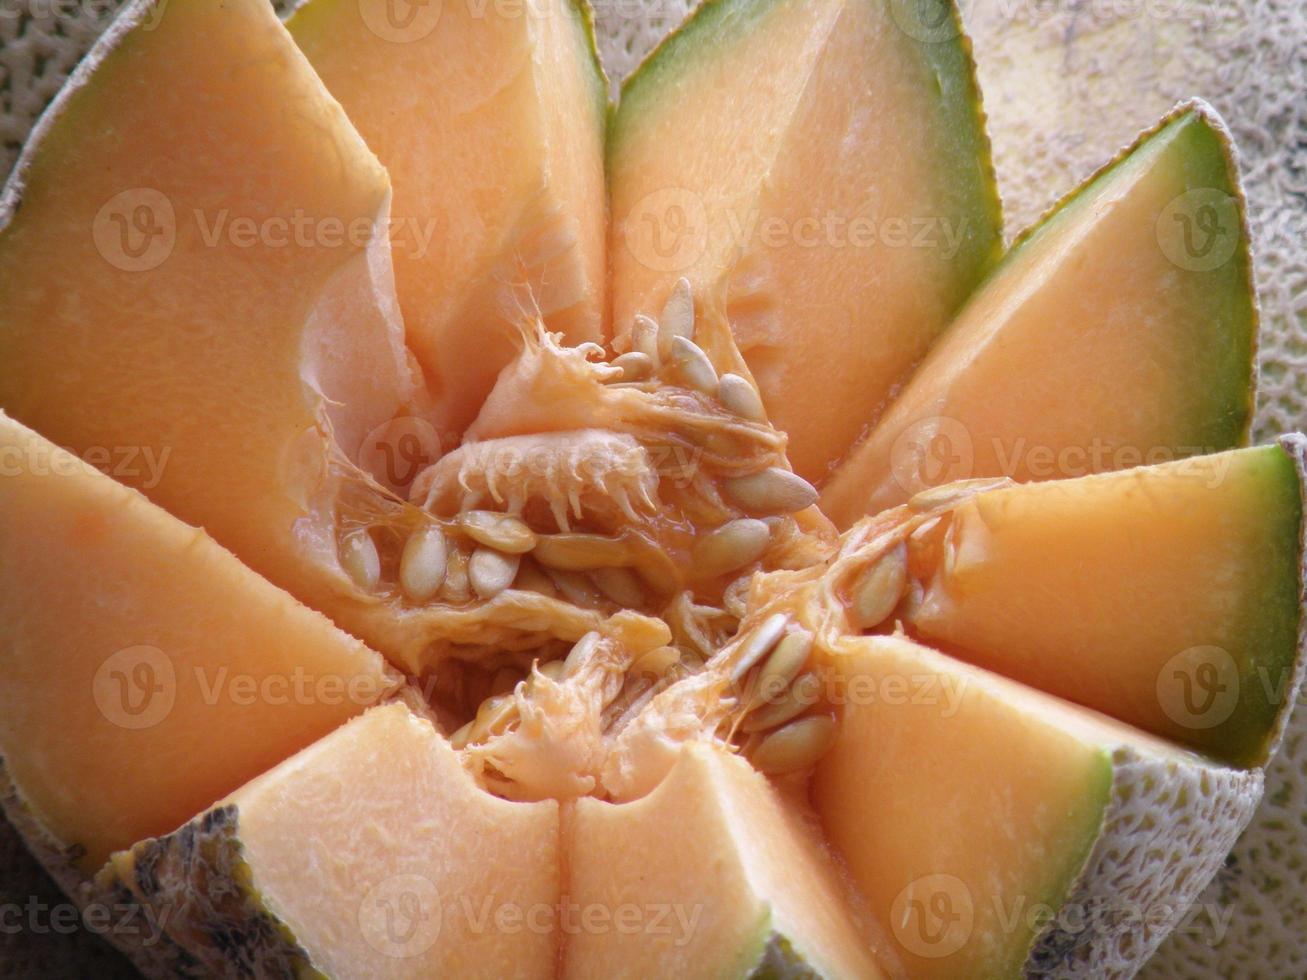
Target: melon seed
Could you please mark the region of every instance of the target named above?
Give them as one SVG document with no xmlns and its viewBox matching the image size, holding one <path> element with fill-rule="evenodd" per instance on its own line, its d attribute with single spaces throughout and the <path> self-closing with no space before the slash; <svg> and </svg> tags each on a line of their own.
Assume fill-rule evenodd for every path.
<svg viewBox="0 0 1307 980">
<path fill-rule="evenodd" d="M 441 591 L 442 596 L 452 601 L 459 602 L 464 602 L 471 598 L 471 589 L 468 572 L 469 564 L 467 555 L 460 550 L 456 549 L 448 553 L 448 564 L 446 576 Z"/>
<path fill-rule="evenodd" d="M 462 726 L 449 736 L 449 741 L 452 748 L 456 750 L 462 750 L 468 745 L 473 728 L 474 722 L 470 721 Z"/>
<path fill-rule="evenodd" d="M 741 518 L 729 522 L 715 529 L 697 541 L 693 550 L 693 561 L 696 572 L 708 577 L 719 575 L 736 570 L 759 559 L 767 549 L 770 541 L 770 528 L 764 521 L 750 518 Z"/>
<path fill-rule="evenodd" d="M 572 571 L 587 571 L 626 564 L 629 557 L 626 543 L 620 539 L 595 534 L 579 533 L 563 533 L 540 537 L 534 551 L 534 557 L 541 562 L 555 568 Z"/>
<path fill-rule="evenodd" d="M 645 605 L 647 599 L 638 576 L 627 567 L 606 567 L 595 570 L 591 576 L 600 591 L 615 603 L 626 608 L 637 608 Z"/>
<path fill-rule="evenodd" d="M 724 486 L 728 496 L 748 512 L 759 514 L 793 513 L 814 504 L 818 498 L 817 490 L 799 475 L 774 466 L 755 473 L 726 480 Z"/>
<path fill-rule="evenodd" d="M 735 652 L 736 658 L 731 668 L 731 681 L 738 681 L 766 655 L 770 652 L 781 638 L 789 621 L 786 614 L 777 612 L 771 615 L 751 634 L 742 642 Z"/>
<path fill-rule="evenodd" d="M 751 760 L 755 768 L 764 774 L 777 775 L 798 771 L 814 765 L 834 743 L 836 732 L 836 723 L 832 717 L 820 715 L 795 721 L 765 737 L 754 751 Z"/>
<path fill-rule="evenodd" d="M 718 390 L 718 380 L 716 372 L 706 353 L 693 341 L 681 336 L 672 337 L 670 348 L 670 355 L 680 377 L 689 387 L 714 397 Z"/>
<path fill-rule="evenodd" d="M 681 656 L 679 651 L 675 647 L 665 646 L 650 651 L 644 654 L 635 661 L 631 669 L 633 673 L 660 679 L 673 667 L 680 662 Z"/>
<path fill-rule="evenodd" d="M 642 314 L 637 314 L 634 319 L 630 340 L 631 352 L 645 355 L 655 367 L 659 364 L 658 341 L 660 330 L 658 323 L 651 318 Z"/>
<path fill-rule="evenodd" d="M 876 561 L 865 573 L 861 581 L 855 588 L 853 599 L 853 613 L 858 627 L 865 630 L 878 626 L 893 612 L 903 595 L 907 580 L 907 544 L 901 541 Z"/>
<path fill-rule="evenodd" d="M 559 593 L 554 581 L 534 562 L 528 558 L 524 558 L 520 565 L 519 571 L 514 583 L 514 589 L 535 593 L 550 598 L 557 598 Z"/>
<path fill-rule="evenodd" d="M 404 594 L 414 602 L 423 602 L 430 598 L 439 590 L 445 579 L 448 563 L 447 542 L 440 527 L 430 526 L 413 533 L 406 542 L 401 555 L 399 570 L 399 581 Z"/>
<path fill-rule="evenodd" d="M 359 529 L 344 536 L 341 542 L 340 559 L 341 564 L 350 577 L 359 588 L 370 590 L 376 587 L 380 578 L 380 557 L 374 541 L 366 529 Z"/>
<path fill-rule="evenodd" d="M 559 569 L 549 569 L 548 574 L 558 590 L 569 603 L 582 608 L 597 609 L 602 605 L 602 596 L 591 578 L 576 572 Z"/>
<path fill-rule="evenodd" d="M 521 559 L 519 555 L 507 555 L 490 548 L 478 548 L 473 553 L 468 564 L 468 578 L 472 588 L 480 598 L 487 600 L 496 596 L 511 585 L 517 573 Z"/>
<path fill-rule="evenodd" d="M 650 356 L 640 351 L 632 351 L 619 356 L 612 361 L 612 365 L 622 370 L 621 380 L 626 382 L 643 380 L 651 375 L 655 364 Z"/>
<path fill-rule="evenodd" d="M 815 673 L 805 673 L 797 679 L 783 695 L 762 705 L 749 713 L 741 727 L 747 733 L 763 732 L 785 724 L 803 713 L 817 703 L 820 694 L 821 682 Z"/>
<path fill-rule="evenodd" d="M 692 291 L 688 278 L 680 277 L 674 286 L 665 304 L 659 321 L 658 344 L 658 351 L 661 357 L 666 358 L 671 354 L 673 339 L 677 337 L 692 340 L 694 336 L 694 308 Z"/>
<path fill-rule="evenodd" d="M 460 526 L 466 534 L 479 544 L 507 554 L 522 554 L 532 549 L 537 541 L 537 536 L 519 517 L 485 510 L 475 510 L 464 513 L 460 518 Z"/>
<path fill-rule="evenodd" d="M 478 743 L 491 736 L 502 734 L 516 715 L 517 711 L 515 698 L 508 696 L 493 696 L 481 703 L 467 738 L 470 743 Z"/>
<path fill-rule="evenodd" d="M 1012 484 L 1011 480 L 1005 477 L 997 478 L 980 478 L 961 480 L 922 490 L 909 499 L 908 505 L 911 510 L 921 512 L 955 504 L 974 495 L 990 490 L 1004 487 Z"/>
<path fill-rule="evenodd" d="M 759 671 L 758 688 L 764 698 L 773 699 L 789 686 L 802 670 L 810 655 L 814 644 L 814 636 L 810 631 L 800 628 L 786 634 L 776 646 Z"/>
<path fill-rule="evenodd" d="M 718 398 L 724 407 L 734 414 L 749 420 L 760 422 L 765 421 L 765 409 L 760 396 L 752 384 L 742 376 L 732 373 L 726 373 L 721 376 L 718 391 Z"/>
<path fill-rule="evenodd" d="M 537 663 L 535 668 L 539 673 L 553 681 L 557 682 L 563 679 L 565 672 L 565 664 L 563 660 L 554 660 L 541 663 Z"/>
</svg>

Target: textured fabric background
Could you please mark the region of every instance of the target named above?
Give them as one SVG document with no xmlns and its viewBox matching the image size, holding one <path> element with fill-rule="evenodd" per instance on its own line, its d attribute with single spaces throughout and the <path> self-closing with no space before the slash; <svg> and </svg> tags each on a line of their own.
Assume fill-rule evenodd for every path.
<svg viewBox="0 0 1307 980">
<path fill-rule="evenodd" d="M 1260 442 L 1281 431 L 1307 426 L 1307 46 L 1307 15 L 1298 0 L 964 0 L 963 9 L 974 40 L 1011 236 L 1174 102 L 1194 94 L 1211 100 L 1231 125 L 1241 150 L 1257 256 L 1259 298 L 1262 306 L 1261 396 L 1253 435 Z M 1244 916 L 1244 937 L 1237 918 L 1230 939 L 1241 939 L 1243 952 L 1215 955 L 1179 942 L 1163 950 L 1158 976 L 1307 976 L 1307 898 L 1301 885 L 1307 872 L 1307 711 L 1300 711 L 1268 780 L 1267 803 L 1210 896 Z M 0 175 L 8 172 L 32 124 L 85 51 L 111 20 L 122 0 L 8 0 L 0 5 Z M 132 976 L 129 966 L 96 938 L 82 931 L 51 930 L 47 908 L 61 898 L 8 825 L 0 821 L 0 908 L 24 910 L 16 930 L 12 915 L 0 920 L 0 975 L 12 977 Z M 604 61 L 615 86 L 693 6 L 685 0 L 597 0 L 596 12 Z"/>
</svg>

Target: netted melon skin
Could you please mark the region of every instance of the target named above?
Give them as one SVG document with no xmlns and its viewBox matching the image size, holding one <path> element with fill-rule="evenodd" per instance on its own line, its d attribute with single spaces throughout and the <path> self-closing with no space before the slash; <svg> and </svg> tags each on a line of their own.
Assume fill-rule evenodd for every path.
<svg viewBox="0 0 1307 980">
<path fill-rule="evenodd" d="M 1075 913 L 1068 919 L 1063 911 L 1036 941 L 1024 970 L 1027 977 L 1082 978 L 1086 977 L 1127 978 L 1136 974 L 1175 924 L 1169 909 L 1186 909 L 1219 868 L 1224 857 L 1254 813 L 1262 795 L 1263 777 L 1259 770 L 1220 769 L 1149 757 L 1124 746 L 1114 751 L 1112 796 L 1100 836 L 1064 906 Z"/>
<path fill-rule="evenodd" d="M 1208 980 L 1213 977 L 1272 978 L 1307 975 L 1307 890 L 1303 885 L 1307 869 L 1307 769 L 1307 710 L 1304 706 L 1304 653 L 1307 649 L 1307 617 L 1299 621 L 1297 670 L 1285 690 L 1292 710 L 1283 712 L 1272 738 L 1272 754 L 1265 771 L 1265 798 L 1242 837 L 1235 843 L 1222 868 L 1192 904 L 1189 916 L 1165 941 L 1140 975 L 1148 980 Z M 1300 483 L 1307 471 L 1307 438 L 1291 434 L 1278 441 L 1298 467 Z M 1299 549 L 1307 569 L 1307 529 Z"/>
<path fill-rule="evenodd" d="M 129 851 L 118 855 L 97 876 L 98 887 L 119 889 L 171 917 L 170 936 L 201 969 L 202 976 L 257 978 L 326 978 L 291 931 L 267 906 L 252 884 L 252 873 L 245 861 L 239 834 L 239 808 L 230 804 L 214 808 L 170 835 L 140 842 Z M 165 978 L 168 972 L 148 974 Z"/>
<path fill-rule="evenodd" d="M 4 760 L 0 755 L 0 812 L 50 878 L 80 911 L 92 905 L 106 909 L 112 916 L 98 935 L 122 952 L 140 973 L 148 977 L 200 979 L 207 975 L 199 962 L 164 933 L 152 938 L 143 938 L 139 926 L 126 917 L 138 918 L 144 907 L 115 880 L 87 879 L 75 864 L 83 852 L 79 846 L 66 847 L 49 834 L 10 775 Z M 46 959 L 32 936 L 27 949 L 20 947 L 15 961 L 4 962 L 7 976 L 56 976 L 74 971 L 81 976 L 108 977 L 131 974 L 130 967 L 113 957 L 108 948 L 96 940 L 85 942 L 92 934 L 79 932 L 76 946 L 70 940 L 65 957 L 56 962 Z M 21 879 L 5 883 L 11 888 L 21 887 Z"/>
</svg>

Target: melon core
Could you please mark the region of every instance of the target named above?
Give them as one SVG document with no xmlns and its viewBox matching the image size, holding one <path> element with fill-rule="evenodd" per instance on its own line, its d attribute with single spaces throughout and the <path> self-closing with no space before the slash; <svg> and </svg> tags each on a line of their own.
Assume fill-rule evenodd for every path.
<svg viewBox="0 0 1307 980">
<path fill-rule="evenodd" d="M 609 137 L 613 330 L 620 339 L 638 313 L 658 317 L 677 277 L 686 276 L 698 295 L 723 297 L 734 333 L 776 425 L 790 436 L 790 457 L 797 472 L 817 483 L 883 408 L 892 388 L 927 349 L 998 254 L 999 218 L 970 60 L 960 39 L 924 44 L 895 20 L 890 5 L 864 0 L 725 0 L 705 5 L 626 82 Z"/>
</svg>

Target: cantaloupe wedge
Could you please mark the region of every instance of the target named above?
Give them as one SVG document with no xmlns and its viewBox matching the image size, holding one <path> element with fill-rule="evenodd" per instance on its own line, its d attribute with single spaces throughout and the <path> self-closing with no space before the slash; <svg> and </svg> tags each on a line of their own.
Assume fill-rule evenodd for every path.
<svg viewBox="0 0 1307 980">
<path fill-rule="evenodd" d="M 826 833 L 877 916 L 886 923 L 910 977 L 1131 976 L 1210 877 L 1254 810 L 1261 791 L 1261 772 L 1224 768 L 1101 716 L 899 638 L 877 637 L 851 643 L 831 665 L 828 681 L 843 703 L 838 740 L 814 773 L 812 796 Z"/>
<path fill-rule="evenodd" d="M 689 745 L 658 789 L 637 802 L 617 806 L 588 798 L 579 800 L 569 823 L 569 903 L 585 916 L 601 910 L 612 918 L 610 928 L 578 928 L 566 936 L 561 976 L 570 978 L 674 976 L 691 978 L 824 976 L 848 978 L 886 976 L 870 953 L 875 935 L 853 918 L 840 876 L 797 807 L 743 761 L 709 745 Z M 627 917 L 628 925 L 618 929 L 618 914 Z"/>
<path fill-rule="evenodd" d="M 938 6 L 914 0 L 894 4 L 856 0 L 715 0 L 705 4 L 625 82 L 609 139 L 608 162 L 612 215 L 610 247 L 615 335 L 629 330 L 637 313 L 658 317 L 678 277 L 687 276 L 697 293 L 726 293 L 730 321 L 774 422 L 791 436 L 790 455 L 797 473 L 817 482 L 858 437 L 996 258 L 1000 221 L 970 58 L 959 30 L 923 35 L 917 18 Z"/>
<path fill-rule="evenodd" d="M 823 490 L 823 509 L 840 525 L 901 502 L 922 488 L 965 478 L 1005 475 L 1021 481 L 1064 478 L 1234 447 L 1244 440 L 1251 413 L 1256 320 L 1241 191 L 1225 127 L 1206 106 L 1192 102 L 1179 108 L 1021 237 L 928 356 L 866 441 L 845 461 Z"/>
<path fill-rule="evenodd" d="M 393 627 L 379 620 L 375 602 L 358 596 L 338 556 L 340 525 L 385 506 L 354 461 L 418 469 L 408 444 L 430 430 L 419 374 L 405 351 L 384 234 L 390 199 L 389 180 L 264 0 L 235 0 L 220 7 L 202 0 L 178 0 L 157 20 L 153 4 L 142 0 L 126 9 L 46 115 L 19 164 L 0 213 L 0 407 L 192 523 L 203 526 L 256 570 L 380 648 L 394 649 Z M 387 427 L 397 415 L 409 429 Z"/>
<path fill-rule="evenodd" d="M 1284 443 L 1067 481 L 1009 487 L 979 494 L 952 510 L 944 546 L 945 556 L 924 581 L 924 592 L 906 618 L 919 636 L 1003 673 L 1234 763 L 1254 766 L 1263 763 L 1284 719 L 1285 698 L 1295 689 L 1299 642 L 1302 511 L 1298 465 L 1303 443 L 1289 438 Z"/>
<path fill-rule="evenodd" d="M 516 5 L 464 2 L 398 8 L 389 0 L 311 0 L 288 21 L 288 29 L 392 177 L 395 187 L 391 241 L 399 299 L 409 341 L 437 394 L 442 441 L 451 449 L 512 354 L 522 309 L 537 306 L 551 329 L 563 331 L 572 343 L 603 340 L 606 214 L 602 160 L 608 89 L 595 53 L 589 10 L 583 0 L 550 0 Z"/>
<path fill-rule="evenodd" d="M 241 788 L 174 833 L 114 854 L 98 883 L 124 888 L 139 901 L 171 914 L 168 933 L 212 976 L 457 977 L 553 977 L 557 958 L 555 924 L 560 894 L 558 803 L 515 804 L 496 799 L 476 788 L 447 744 L 428 722 L 399 703 L 371 710 Z"/>
<path fill-rule="evenodd" d="M 377 655 L 247 569 L 212 539 L 0 414 L 0 720 L 0 754 L 15 791 L 4 808 L 41 837 L 31 845 L 67 886 L 70 872 L 97 869 L 110 851 L 173 828 L 203 807 L 388 695 L 401 683 Z"/>
</svg>

